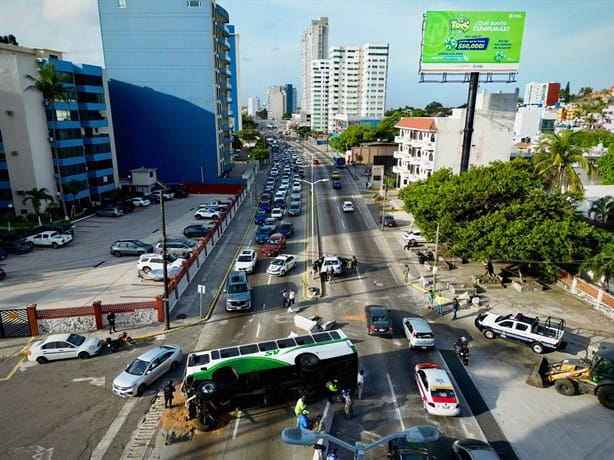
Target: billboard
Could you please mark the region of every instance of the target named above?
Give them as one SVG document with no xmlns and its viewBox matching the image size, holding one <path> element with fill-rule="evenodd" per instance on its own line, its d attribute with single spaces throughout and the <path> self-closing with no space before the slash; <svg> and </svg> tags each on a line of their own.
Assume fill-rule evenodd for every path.
<svg viewBox="0 0 614 460">
<path fill-rule="evenodd" d="M 420 73 L 456 73 L 479 72 L 502 73 L 517 72 L 519 67 L 525 16 L 525 12 L 493 11 L 488 12 L 468 11 L 427 11 L 424 17 L 420 69 Z"/>
</svg>

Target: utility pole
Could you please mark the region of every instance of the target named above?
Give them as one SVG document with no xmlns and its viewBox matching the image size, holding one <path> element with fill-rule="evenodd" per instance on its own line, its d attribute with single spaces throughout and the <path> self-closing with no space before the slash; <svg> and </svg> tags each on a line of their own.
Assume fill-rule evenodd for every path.
<svg viewBox="0 0 614 460">
<path fill-rule="evenodd" d="M 435 249 L 433 265 L 432 269 L 433 277 L 433 292 L 436 293 L 436 279 L 437 271 L 438 251 L 439 229 L 439 223 L 437 223 L 436 234 Z"/>
<path fill-rule="evenodd" d="M 163 270 L 163 282 L 164 288 L 163 299 L 163 303 L 165 319 L 165 329 L 170 331 L 170 314 L 168 301 L 169 293 L 168 287 L 167 258 L 167 247 L 166 234 L 165 219 L 164 190 L 160 190 L 160 202 L 161 222 L 162 244 Z"/>
</svg>

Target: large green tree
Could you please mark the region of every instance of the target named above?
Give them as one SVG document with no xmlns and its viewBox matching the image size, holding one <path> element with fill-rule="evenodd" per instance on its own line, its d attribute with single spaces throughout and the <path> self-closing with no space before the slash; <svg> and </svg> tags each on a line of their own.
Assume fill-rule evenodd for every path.
<svg viewBox="0 0 614 460">
<path fill-rule="evenodd" d="M 54 144 L 54 140 L 56 139 L 55 128 L 57 120 L 57 114 L 55 104 L 57 102 L 68 102 L 70 94 L 66 85 L 70 80 L 67 74 L 57 71 L 52 63 L 47 63 L 38 67 L 38 76 L 26 75 L 25 78 L 33 83 L 24 89 L 27 91 L 38 91 L 42 94 L 45 104 L 51 112 L 53 125 L 52 132 L 52 143 L 51 147 L 53 156 L 56 181 L 61 197 L 62 204 L 65 217 L 67 217 L 67 212 L 63 186 L 63 181 L 61 168 L 59 162 L 57 150 Z"/>
<path fill-rule="evenodd" d="M 439 222 L 439 239 L 448 245 L 451 254 L 471 260 L 491 259 L 538 267 L 547 273 L 555 273 L 559 264 L 575 264 L 577 270 L 579 262 L 593 256 L 607 239 L 604 232 L 588 224 L 576 210 L 573 203 L 576 196 L 548 192 L 534 172 L 531 163 L 526 160 L 518 159 L 510 162 L 497 162 L 487 166 L 472 168 L 461 176 L 453 175 L 450 170 L 437 170 L 427 181 L 421 181 L 404 188 L 400 192 L 407 211 L 413 214 L 416 222 L 426 236 L 434 239 L 437 226 Z"/>
<path fill-rule="evenodd" d="M 599 170 L 599 174 L 601 179 L 601 183 L 605 185 L 614 184 L 614 144 L 610 144 L 607 153 L 601 156 L 597 161 L 597 166 Z"/>
<path fill-rule="evenodd" d="M 575 192 L 579 192 L 583 190 L 583 186 L 580 178 L 574 168 L 576 164 L 585 170 L 590 178 L 594 173 L 594 167 L 588 159 L 582 155 L 583 149 L 573 142 L 571 130 L 564 130 L 560 134 L 554 133 L 548 133 L 538 146 L 537 151 L 533 159 L 535 167 L 535 172 L 549 190 L 557 190 L 563 193 L 568 191 Z"/>
</svg>

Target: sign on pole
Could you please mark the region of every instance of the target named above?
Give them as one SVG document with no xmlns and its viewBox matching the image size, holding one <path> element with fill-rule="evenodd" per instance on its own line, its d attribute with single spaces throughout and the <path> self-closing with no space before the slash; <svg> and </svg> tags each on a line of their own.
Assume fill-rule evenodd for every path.
<svg viewBox="0 0 614 460">
<path fill-rule="evenodd" d="M 197 288 L 199 294 L 200 300 L 200 316 L 202 319 L 203 315 L 203 296 L 206 292 L 206 287 L 205 285 L 201 285 L 199 284 Z"/>
</svg>

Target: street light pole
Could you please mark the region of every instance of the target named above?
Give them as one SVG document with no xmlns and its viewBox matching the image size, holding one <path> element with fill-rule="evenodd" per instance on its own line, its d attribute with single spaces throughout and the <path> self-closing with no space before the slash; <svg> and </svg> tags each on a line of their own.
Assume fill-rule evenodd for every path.
<svg viewBox="0 0 614 460">
<path fill-rule="evenodd" d="M 315 252 L 315 198 L 314 187 L 317 183 L 329 181 L 328 177 L 314 181 L 308 181 L 303 179 L 300 181 L 310 185 L 311 189 L 311 232 L 312 259 L 312 263 L 316 260 L 317 256 Z M 313 180 L 313 163 L 312 161 L 311 175 Z"/>
<path fill-rule="evenodd" d="M 164 287 L 163 298 L 163 304 L 165 319 L 165 329 L 170 331 L 170 315 L 168 299 L 169 295 L 167 265 L 168 267 L 167 258 L 167 247 L 166 234 L 165 217 L 164 194 L 164 190 L 160 190 L 160 202 L 161 222 L 162 244 L 163 270 L 163 283 Z"/>
</svg>

